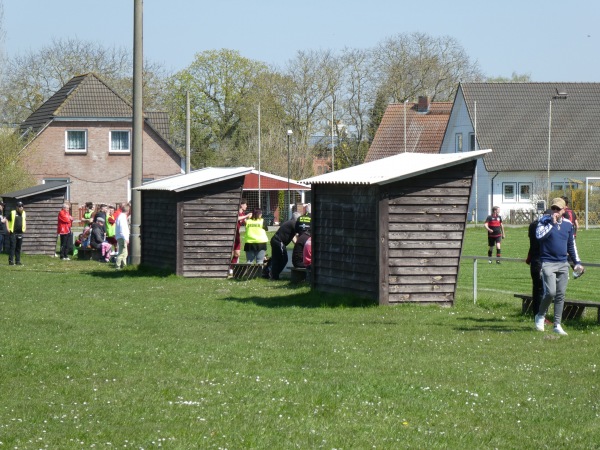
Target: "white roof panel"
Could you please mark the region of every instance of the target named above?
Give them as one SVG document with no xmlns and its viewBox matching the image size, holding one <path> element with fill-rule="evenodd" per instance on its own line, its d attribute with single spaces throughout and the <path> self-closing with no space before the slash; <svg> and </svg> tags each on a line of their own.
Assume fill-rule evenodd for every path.
<svg viewBox="0 0 600 450">
<path fill-rule="evenodd" d="M 216 167 L 208 167 L 185 174 L 180 174 L 164 178 L 146 183 L 133 189 L 143 191 L 158 190 L 179 192 L 203 186 L 212 184 L 241 176 L 244 176 L 253 171 L 253 167 L 218 168 Z"/>
<path fill-rule="evenodd" d="M 403 153 L 352 167 L 301 180 L 302 183 L 313 184 L 364 184 L 371 185 L 378 184 L 382 185 L 460 164 L 472 160 L 480 158 L 493 150 L 489 149 L 462 153 L 440 154 L 410 153 Z"/>
</svg>

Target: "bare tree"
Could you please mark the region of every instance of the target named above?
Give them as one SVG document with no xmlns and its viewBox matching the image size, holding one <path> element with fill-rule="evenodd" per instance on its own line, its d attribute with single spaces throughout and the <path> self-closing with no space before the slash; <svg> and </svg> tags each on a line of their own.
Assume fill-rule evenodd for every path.
<svg viewBox="0 0 600 450">
<path fill-rule="evenodd" d="M 416 99 L 419 95 L 427 95 L 433 101 L 447 101 L 452 99 L 460 81 L 474 81 L 482 78 L 477 62 L 472 62 L 457 40 L 448 36 L 436 38 L 423 33 L 413 33 L 409 34 L 400 34 L 382 41 L 375 50 L 375 66 L 381 81 L 381 88 L 387 95 L 392 102 L 402 102 L 406 100 Z"/>
<path fill-rule="evenodd" d="M 61 87 L 74 76 L 90 72 L 94 72 L 128 100 L 131 98 L 132 84 L 132 55 L 128 49 L 115 47 L 106 48 L 97 43 L 71 39 L 53 39 L 49 45 L 38 50 L 6 59 L 3 82 L 0 86 L 0 99 L 3 105 L 5 118 L 17 124 L 26 118 Z M 147 94 L 160 92 L 158 88 L 149 88 L 165 78 L 160 65 L 146 63 L 144 78 L 147 84 Z M 149 109 L 156 105 L 155 97 L 147 95 L 145 99 L 145 108 Z"/>
</svg>

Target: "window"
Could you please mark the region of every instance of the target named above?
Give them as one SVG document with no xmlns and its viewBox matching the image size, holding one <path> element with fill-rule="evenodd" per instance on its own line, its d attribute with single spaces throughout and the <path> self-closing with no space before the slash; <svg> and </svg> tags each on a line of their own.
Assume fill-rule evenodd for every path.
<svg viewBox="0 0 600 450">
<path fill-rule="evenodd" d="M 476 150 L 475 134 L 473 133 L 469 133 L 469 150 L 472 151 Z"/>
<path fill-rule="evenodd" d="M 457 133 L 455 136 L 456 144 L 455 150 L 457 153 L 463 151 L 463 137 L 462 133 Z"/>
<path fill-rule="evenodd" d="M 42 184 L 46 184 L 46 182 L 57 181 L 68 183 L 71 180 L 68 178 L 45 178 L 42 180 Z M 66 191 L 65 200 L 70 200 L 70 185 L 66 185 Z"/>
<path fill-rule="evenodd" d="M 123 152 L 128 153 L 130 150 L 130 132 L 127 130 L 114 130 L 110 132 L 110 152 Z"/>
<path fill-rule="evenodd" d="M 531 200 L 532 184 L 530 183 L 519 183 L 519 201 L 524 202 L 530 202 Z"/>
<path fill-rule="evenodd" d="M 516 183 L 503 183 L 503 200 L 506 201 L 515 201 L 516 199 Z"/>
<path fill-rule="evenodd" d="M 87 152 L 87 130 L 67 130 L 65 136 L 66 144 L 65 142 L 66 152 Z"/>
</svg>

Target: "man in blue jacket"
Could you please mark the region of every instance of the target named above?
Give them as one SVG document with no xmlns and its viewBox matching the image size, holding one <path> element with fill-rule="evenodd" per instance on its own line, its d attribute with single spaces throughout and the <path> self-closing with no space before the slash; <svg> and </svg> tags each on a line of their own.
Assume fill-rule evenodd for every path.
<svg viewBox="0 0 600 450">
<path fill-rule="evenodd" d="M 551 203 L 552 214 L 546 215 L 539 219 L 535 234 L 540 246 L 540 260 L 542 264 L 542 277 L 544 288 L 544 293 L 539 310 L 535 318 L 535 326 L 538 331 L 544 331 L 544 319 L 550 304 L 554 302 L 554 332 L 560 335 L 568 335 L 561 326 L 561 322 L 565 296 L 569 275 L 569 265 L 567 261 L 569 255 L 576 264 L 574 271 L 581 274 L 584 270 L 579 257 L 573 235 L 574 234 L 573 225 L 568 219 L 563 217 L 566 202 L 561 198 L 554 198 Z"/>
</svg>

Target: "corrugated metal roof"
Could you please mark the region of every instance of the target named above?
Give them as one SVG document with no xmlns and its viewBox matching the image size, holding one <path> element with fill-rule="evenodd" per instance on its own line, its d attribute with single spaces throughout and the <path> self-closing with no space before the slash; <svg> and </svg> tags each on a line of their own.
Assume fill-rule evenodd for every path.
<svg viewBox="0 0 600 450">
<path fill-rule="evenodd" d="M 480 150 L 464 153 L 442 154 L 408 153 L 404 153 L 355 166 L 345 169 L 302 180 L 301 182 L 309 184 L 362 184 L 373 185 L 378 184 L 382 185 L 460 164 L 475 159 L 480 158 L 493 150 Z"/>
<path fill-rule="evenodd" d="M 64 181 L 53 180 L 47 181 L 45 183 L 20 190 L 1 194 L 0 196 L 6 198 L 11 198 L 22 199 L 43 193 L 52 191 L 61 188 L 66 187 L 72 183 L 69 181 Z"/>
<path fill-rule="evenodd" d="M 179 192 L 223 181 L 240 176 L 244 176 L 252 171 L 251 167 L 220 168 L 214 167 L 208 167 L 191 172 L 188 174 L 180 174 L 149 182 L 140 187 L 134 188 L 135 190 L 150 191 L 155 190 Z"/>
</svg>

